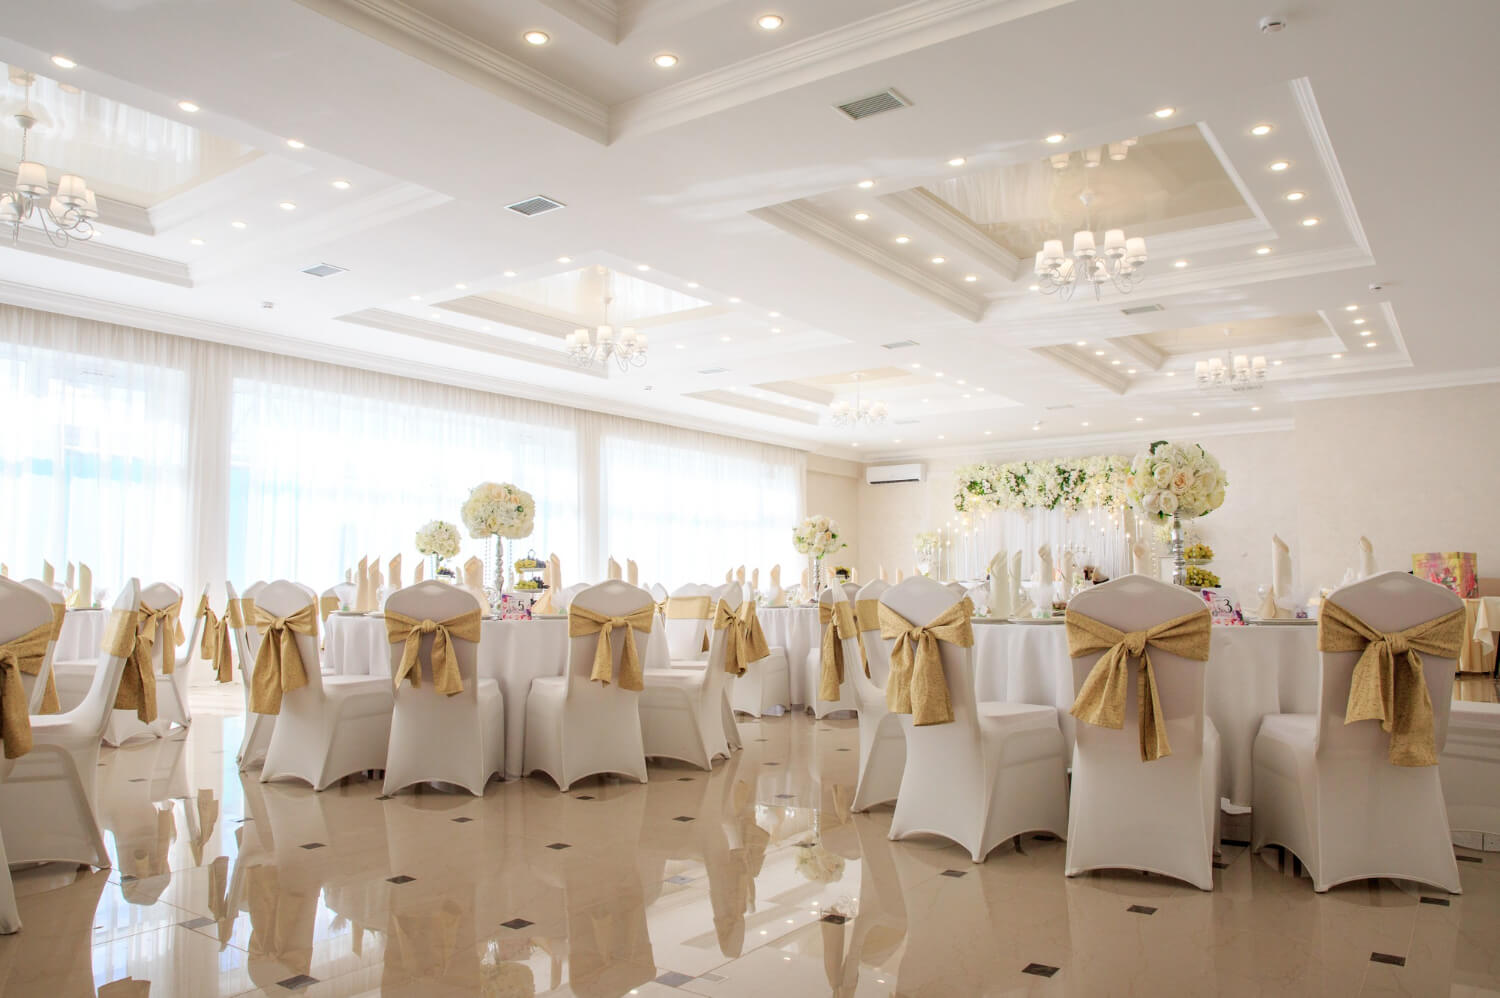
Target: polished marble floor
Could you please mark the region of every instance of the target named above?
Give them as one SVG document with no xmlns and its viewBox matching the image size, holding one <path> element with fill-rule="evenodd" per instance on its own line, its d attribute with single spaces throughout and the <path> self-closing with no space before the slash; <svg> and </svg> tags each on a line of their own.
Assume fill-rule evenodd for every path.
<svg viewBox="0 0 1500 998">
<path fill-rule="evenodd" d="M 589 779 L 563 795 L 542 778 L 491 786 L 484 799 L 429 791 L 382 798 L 379 784 L 356 778 L 318 795 L 296 784 L 263 785 L 233 765 L 241 730 L 238 687 L 202 687 L 196 694 L 197 716 L 189 736 L 104 751 L 101 809 L 115 868 L 94 873 L 56 865 L 16 873 L 24 931 L 0 940 L 0 993 L 5 996 L 171 998 L 242 994 L 332 996 L 700 995 L 727 998 L 816 996 L 1121 995 L 1500 995 L 1500 854 L 1461 850 L 1462 896 L 1386 881 L 1357 883 L 1317 896 L 1289 858 L 1226 841 L 1212 894 L 1139 873 L 1062 876 L 1064 843 L 1038 837 L 1001 847 L 981 866 L 942 841 L 888 842 L 889 809 L 859 816 L 849 811 L 855 772 L 855 723 L 796 715 L 742 723 L 745 751 L 707 774 L 684 767 L 652 767 L 649 785 Z"/>
</svg>

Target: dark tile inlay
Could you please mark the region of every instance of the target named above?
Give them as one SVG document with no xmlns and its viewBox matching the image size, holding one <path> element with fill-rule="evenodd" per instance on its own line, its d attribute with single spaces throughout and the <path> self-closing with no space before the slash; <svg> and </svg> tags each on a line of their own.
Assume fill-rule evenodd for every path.
<svg viewBox="0 0 1500 998">
<path fill-rule="evenodd" d="M 846 752 L 851 751 L 848 747 L 841 747 L 835 751 L 842 752 Z"/>
<path fill-rule="evenodd" d="M 325 847 L 325 844 L 320 842 L 309 842 L 301 845 L 300 848 L 307 850 L 312 850 Z"/>
<path fill-rule="evenodd" d="M 124 874 L 120 878 L 120 883 L 122 884 L 134 882 L 137 878 L 133 875 Z"/>
<path fill-rule="evenodd" d="M 1229 864 L 1221 861 L 1213 861 L 1213 869 L 1227 869 Z"/>
<path fill-rule="evenodd" d="M 318 983 L 318 979 L 305 974 L 299 974 L 277 982 L 279 986 L 288 990 L 298 990 L 306 987 L 312 984 Z"/>
<path fill-rule="evenodd" d="M 417 878 L 406 875 L 399 875 L 391 877 L 385 879 L 392 884 L 400 885 L 412 882 Z"/>
<path fill-rule="evenodd" d="M 673 971 L 667 971 L 655 979 L 657 983 L 676 988 L 693 980 L 692 976 Z"/>
<path fill-rule="evenodd" d="M 147 778 L 131 778 L 126 782 L 135 783 L 147 782 Z"/>
<path fill-rule="evenodd" d="M 776 766 L 780 764 L 777 762 L 763 762 L 762 765 L 767 766 Z"/>
<path fill-rule="evenodd" d="M 695 779 L 692 777 L 679 777 L 676 782 L 691 782 Z"/>
<path fill-rule="evenodd" d="M 1049 978 L 1053 976 L 1058 972 L 1060 968 L 1038 963 L 1031 963 L 1022 969 L 1022 973 Z"/>
<path fill-rule="evenodd" d="M 1158 909 L 1154 907 L 1142 905 L 1132 905 L 1127 908 L 1127 912 L 1146 915 L 1152 915 L 1156 913 Z"/>
<path fill-rule="evenodd" d="M 561 842 L 555 842 L 547 845 L 546 848 L 557 851 L 564 850 L 571 847 L 569 843 Z"/>
<path fill-rule="evenodd" d="M 1450 899 L 1445 898 L 1430 896 L 1422 896 L 1419 903 L 1447 907 L 1451 905 Z"/>
<path fill-rule="evenodd" d="M 675 875 L 666 879 L 666 882 L 678 885 L 685 885 L 693 883 L 695 878 L 690 877 L 683 875 Z"/>
<path fill-rule="evenodd" d="M 473 818 L 465 816 L 462 816 L 451 819 L 454 823 L 467 823 L 473 821 Z"/>
<path fill-rule="evenodd" d="M 687 823 L 696 819 L 691 816 L 681 815 L 673 818 L 674 821 Z"/>
<path fill-rule="evenodd" d="M 715 983 L 721 982 L 728 979 L 724 976 L 712 973 L 706 973 L 701 975 L 700 975 L 698 979 L 706 982 Z"/>
<path fill-rule="evenodd" d="M 776 794 L 774 799 L 795 799 L 796 795 L 792 794 Z"/>
<path fill-rule="evenodd" d="M 963 871 L 954 869 L 949 869 L 942 871 L 941 875 L 946 877 L 957 878 L 963 877 L 967 875 L 967 871 Z"/>
<path fill-rule="evenodd" d="M 188 929 L 196 929 L 215 924 L 215 919 L 207 917 L 201 917 L 178 923 L 180 927 Z"/>
<path fill-rule="evenodd" d="M 1371 962 L 1375 962 L 1397 966 L 1404 966 L 1406 962 L 1406 957 L 1376 952 L 1372 952 L 1370 958 Z"/>
<path fill-rule="evenodd" d="M 1221 838 L 1221 844 L 1242 847 L 1248 847 L 1251 843 L 1246 840 L 1242 840 L 1225 838 Z"/>
<path fill-rule="evenodd" d="M 849 919 L 841 914 L 831 913 L 822 916 L 821 921 L 832 924 L 839 925 L 845 924 Z"/>
<path fill-rule="evenodd" d="M 535 924 L 527 919 L 517 917 L 502 923 L 501 926 L 514 930 L 518 930 Z"/>
<path fill-rule="evenodd" d="M 574 799 L 585 801 L 594 800 L 595 798 L 590 795 L 579 795 Z"/>
<path fill-rule="evenodd" d="M 1482 863 L 1482 859 L 1478 857 L 1462 855 L 1456 855 L 1455 857 L 1457 861 L 1463 862 Z"/>
<path fill-rule="evenodd" d="M 394 799 L 394 795 L 389 795 L 384 794 L 376 796 L 375 801 L 384 801 Z"/>
</svg>

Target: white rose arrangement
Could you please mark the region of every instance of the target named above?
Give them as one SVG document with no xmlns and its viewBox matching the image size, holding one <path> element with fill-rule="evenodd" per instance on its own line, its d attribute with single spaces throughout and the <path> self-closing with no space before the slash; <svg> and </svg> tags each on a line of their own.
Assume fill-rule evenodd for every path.
<svg viewBox="0 0 1500 998">
<path fill-rule="evenodd" d="M 820 560 L 832 553 L 847 547 L 847 543 L 841 541 L 837 522 L 826 516 L 816 515 L 807 518 L 793 529 L 793 544 L 798 553 L 812 555 L 815 559 Z"/>
<path fill-rule="evenodd" d="M 461 510 L 462 519 L 472 538 L 495 536 L 510 539 L 519 539 L 531 535 L 534 526 L 535 502 L 531 495 L 512 484 L 488 482 L 475 486 Z"/>
<path fill-rule="evenodd" d="M 797 872 L 806 879 L 815 883 L 830 883 L 841 879 L 845 866 L 844 858 L 827 850 L 820 842 L 806 842 L 797 844 L 798 852 L 795 865 Z"/>
<path fill-rule="evenodd" d="M 1164 521 L 1174 517 L 1191 518 L 1204 516 L 1223 505 L 1227 478 L 1218 461 L 1199 444 L 1157 441 L 1133 459 L 1125 483 L 1130 505 L 1147 516 Z"/>
<path fill-rule="evenodd" d="M 1092 457 L 1010 462 L 998 465 L 982 463 L 957 468 L 954 507 L 958 512 L 1018 511 L 1033 508 L 1072 511 L 1087 508 L 1113 509 L 1125 505 L 1124 480 L 1131 464 L 1124 456 L 1096 456 Z"/>
<path fill-rule="evenodd" d="M 458 554 L 460 546 L 460 536 L 458 528 L 454 524 L 441 520 L 432 520 L 419 528 L 415 537 L 416 548 L 422 555 L 435 556 L 441 560 L 445 560 Z"/>
</svg>

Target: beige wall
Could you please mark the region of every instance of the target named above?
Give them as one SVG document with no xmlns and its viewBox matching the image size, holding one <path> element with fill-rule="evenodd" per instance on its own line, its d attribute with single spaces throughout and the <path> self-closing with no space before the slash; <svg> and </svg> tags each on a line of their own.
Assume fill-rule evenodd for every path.
<svg viewBox="0 0 1500 998">
<path fill-rule="evenodd" d="M 1267 432 L 1205 437 L 1201 441 L 1220 461 L 1230 478 L 1225 505 L 1196 525 L 1217 556 L 1211 568 L 1247 603 L 1254 602 L 1256 586 L 1270 581 L 1270 536 L 1276 532 L 1291 546 L 1297 588 L 1336 586 L 1355 561 L 1359 535 L 1370 536 L 1381 568 L 1409 569 L 1411 553 L 1432 550 L 1476 551 L 1482 576 L 1500 576 L 1500 535 L 1491 511 L 1500 492 L 1500 455 L 1491 456 L 1483 444 L 1489 427 L 1500 426 L 1500 384 L 1295 403 L 1291 427 Z M 962 462 L 1067 456 L 1080 453 L 1131 452 L 1138 446 L 1074 448 L 1056 444 L 1019 451 L 926 462 L 928 479 L 924 483 L 872 486 L 857 484 L 858 563 L 865 578 L 882 566 L 912 570 L 912 535 L 952 520 L 953 469 Z"/>
<path fill-rule="evenodd" d="M 843 539 L 849 544 L 849 548 L 832 557 L 833 563 L 841 565 L 857 565 L 860 551 L 860 537 L 858 509 L 858 489 L 863 481 L 863 466 L 857 463 L 818 455 L 809 455 L 806 482 L 806 515 L 828 515 L 839 523 Z M 787 572 L 788 566 L 783 567 L 783 582 L 795 581 L 802 567 L 799 563 L 794 571 Z"/>
</svg>

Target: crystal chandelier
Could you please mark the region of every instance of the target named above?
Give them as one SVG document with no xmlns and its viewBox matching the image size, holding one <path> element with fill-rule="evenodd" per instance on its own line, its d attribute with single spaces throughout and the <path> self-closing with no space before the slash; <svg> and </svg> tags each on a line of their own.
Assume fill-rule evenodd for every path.
<svg viewBox="0 0 1500 998">
<path fill-rule="evenodd" d="M 1129 293 L 1141 279 L 1140 271 L 1148 259 L 1144 237 L 1126 237 L 1123 229 L 1110 229 L 1105 232 L 1103 252 L 1097 250 L 1095 235 L 1090 224 L 1090 210 L 1094 197 L 1086 185 L 1079 198 L 1084 208 L 1084 228 L 1074 232 L 1072 258 L 1066 257 L 1061 239 L 1046 240 L 1042 249 L 1035 254 L 1034 272 L 1037 277 L 1036 288 L 1043 294 L 1057 294 L 1060 300 L 1070 300 L 1080 287 L 1091 287 L 1096 300 L 1100 299 L 1103 286 L 1108 283 L 1121 293 Z"/>
<path fill-rule="evenodd" d="M 596 363 L 607 366 L 612 357 L 622 372 L 634 367 L 642 367 L 647 363 L 648 337 L 631 327 L 623 327 L 616 337 L 614 328 L 608 323 L 608 314 L 613 298 L 607 294 L 603 299 L 605 321 L 591 334 L 587 328 L 577 328 L 566 338 L 566 351 L 579 367 L 588 368 Z"/>
<path fill-rule="evenodd" d="M 32 128 L 39 123 L 46 124 L 45 111 L 31 107 L 30 91 L 35 79 L 34 74 L 27 72 L 12 76 L 26 87 L 25 105 L 11 116 L 22 129 L 20 159 L 13 188 L 0 191 L 0 225 L 8 224 L 12 230 L 12 244 L 18 244 L 22 226 L 30 223 L 41 229 L 53 245 L 63 248 L 72 240 L 88 240 L 96 233 L 92 221 L 98 214 L 95 195 L 82 178 L 73 174 L 64 174 L 59 178 L 55 194 L 50 192 L 46 168 L 42 163 L 27 161 L 28 140 Z"/>
<path fill-rule="evenodd" d="M 878 425 L 885 422 L 888 414 L 887 404 L 883 401 L 863 402 L 858 385 L 861 375 L 857 373 L 851 377 L 856 386 L 856 397 L 852 403 L 846 399 L 837 399 L 831 403 L 829 409 L 833 425 L 853 427 Z"/>
<path fill-rule="evenodd" d="M 1265 356 L 1240 354 L 1231 355 L 1227 348 L 1223 358 L 1215 357 L 1195 362 L 1195 375 L 1197 386 L 1200 390 L 1209 391 L 1225 389 L 1236 392 L 1257 390 L 1263 387 L 1267 377 L 1267 364 Z M 1223 333 L 1228 336 L 1231 332 L 1226 328 Z"/>
</svg>

